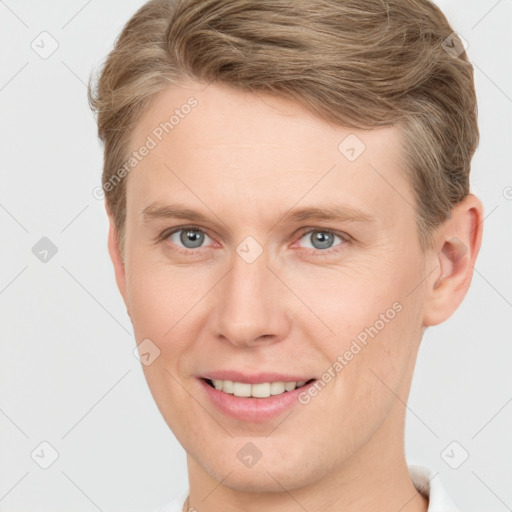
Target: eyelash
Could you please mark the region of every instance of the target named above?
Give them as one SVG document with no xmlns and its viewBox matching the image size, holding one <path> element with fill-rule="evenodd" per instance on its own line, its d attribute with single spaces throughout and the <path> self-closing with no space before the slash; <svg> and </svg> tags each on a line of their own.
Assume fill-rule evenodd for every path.
<svg viewBox="0 0 512 512">
<path fill-rule="evenodd" d="M 339 237 L 343 242 L 333 247 L 323 250 L 305 248 L 306 252 L 310 253 L 311 250 L 315 257 L 326 257 L 344 249 L 346 244 L 351 242 L 351 237 L 344 233 L 340 233 L 327 228 L 315 228 L 307 227 L 302 229 L 297 236 L 299 241 L 305 235 L 314 232 L 318 232 L 325 233 Z M 186 225 L 163 231 L 158 237 L 157 242 L 163 242 L 173 234 L 180 231 L 191 230 L 202 233 L 211 238 L 206 231 L 198 226 L 192 225 Z M 192 252 L 201 253 L 201 249 L 205 249 L 203 246 L 196 249 L 189 249 L 176 246 L 176 250 L 181 253 L 190 256 Z"/>
</svg>

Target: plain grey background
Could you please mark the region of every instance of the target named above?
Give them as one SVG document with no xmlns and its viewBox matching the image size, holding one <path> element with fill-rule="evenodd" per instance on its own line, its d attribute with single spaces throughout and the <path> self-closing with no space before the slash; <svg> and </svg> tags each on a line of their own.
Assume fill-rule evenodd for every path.
<svg viewBox="0 0 512 512">
<path fill-rule="evenodd" d="M 144 3 L 139 0 L 52 0 L 48 2 L 0 0 L 2 58 L 0 76 L 2 181 L 0 207 L 2 264 L 0 279 L 1 335 L 1 406 L 0 510 L 5 512 L 34 511 L 145 511 L 166 500 L 188 485 L 184 452 L 158 413 L 133 350 L 135 346 L 131 326 L 116 285 L 107 250 L 107 221 L 102 202 L 92 192 L 100 184 L 102 150 L 97 139 L 95 121 L 87 105 L 86 86 L 90 73 L 102 63 L 125 22 Z M 472 286 L 460 309 L 445 324 L 428 330 L 421 348 L 408 407 L 406 441 L 408 462 L 432 467 L 462 511 L 504 511 L 512 508 L 512 383 L 510 378 L 512 310 L 512 179 L 510 150 L 512 146 L 512 1 L 443 0 L 438 2 L 456 31 L 467 41 L 469 56 L 474 66 L 479 105 L 480 145 L 473 160 L 472 189 L 483 201 L 486 215 L 482 250 L 476 265 Z"/>
</svg>

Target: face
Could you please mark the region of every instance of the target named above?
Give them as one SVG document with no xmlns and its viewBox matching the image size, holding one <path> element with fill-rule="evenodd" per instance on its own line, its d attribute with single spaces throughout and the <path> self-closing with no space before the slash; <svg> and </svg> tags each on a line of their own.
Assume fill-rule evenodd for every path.
<svg viewBox="0 0 512 512">
<path fill-rule="evenodd" d="M 165 420 L 187 452 L 194 471 L 238 490 L 269 491 L 293 489 L 348 472 L 355 465 L 385 460 L 402 447 L 404 409 L 422 330 L 424 255 L 419 245 L 412 189 L 401 166 L 400 133 L 394 126 L 365 131 L 331 125 L 287 100 L 241 92 L 223 86 L 191 84 L 162 91 L 141 118 L 132 137 L 132 149 L 151 146 L 127 177 L 126 258 L 120 284 L 138 344 L 147 339 L 157 356 L 144 370 L 150 389 Z M 177 108 L 175 119 L 163 128 Z"/>
</svg>

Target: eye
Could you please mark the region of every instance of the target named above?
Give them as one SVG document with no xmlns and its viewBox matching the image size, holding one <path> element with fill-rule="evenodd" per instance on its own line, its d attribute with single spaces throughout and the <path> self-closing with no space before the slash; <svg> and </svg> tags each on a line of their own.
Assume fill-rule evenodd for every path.
<svg viewBox="0 0 512 512">
<path fill-rule="evenodd" d="M 189 250 L 200 249 L 210 244 L 213 240 L 207 235 L 205 231 L 197 226 L 182 226 L 173 230 L 165 232 L 158 238 L 163 241 L 170 241 L 179 250 L 183 248 L 185 253 Z M 314 250 L 329 254 L 331 251 L 336 251 L 339 246 L 343 246 L 349 239 L 348 235 L 339 234 L 327 229 L 309 229 L 309 231 L 303 232 L 299 239 L 300 241 L 304 240 L 300 245 L 305 248 Z M 339 242 L 335 243 L 337 238 Z"/>
<path fill-rule="evenodd" d="M 171 242 L 179 247 L 181 245 L 187 249 L 193 249 L 200 248 L 206 239 L 212 240 L 204 231 L 197 227 L 193 226 L 186 227 L 182 227 L 166 234 L 165 238 L 171 241 Z"/>
<path fill-rule="evenodd" d="M 316 230 L 310 230 L 306 232 L 301 236 L 300 240 L 304 239 L 306 243 L 305 247 L 308 248 L 324 251 L 343 244 L 346 240 L 341 236 L 329 230 L 314 229 Z M 333 245 L 336 238 L 340 240 L 340 243 Z M 307 243 L 311 244 L 308 247 Z"/>
</svg>

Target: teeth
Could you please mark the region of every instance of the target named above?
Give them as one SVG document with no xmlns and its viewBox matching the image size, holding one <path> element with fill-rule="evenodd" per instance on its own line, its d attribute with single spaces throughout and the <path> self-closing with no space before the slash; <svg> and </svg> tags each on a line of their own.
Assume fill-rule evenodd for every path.
<svg viewBox="0 0 512 512">
<path fill-rule="evenodd" d="M 251 396 L 259 398 L 263 398 L 271 396 L 270 395 L 270 383 L 258 383 L 260 384 L 255 384 L 251 385 Z"/>
<path fill-rule="evenodd" d="M 221 387 L 220 389 L 226 393 L 231 394 L 233 394 L 234 390 L 234 382 L 232 381 L 227 380 L 223 381 L 217 381 L 221 383 Z"/>
<path fill-rule="evenodd" d="M 288 392 L 304 385 L 307 381 L 289 382 L 282 382 L 262 383 L 254 384 L 235 382 L 227 380 L 213 379 L 213 384 L 216 389 L 225 393 L 240 397 L 245 397 L 266 398 L 274 395 L 278 395 L 288 391 Z"/>
<path fill-rule="evenodd" d="M 296 386 L 296 382 L 289 382 L 285 383 L 285 389 L 286 391 L 290 391 L 294 390 Z"/>
<path fill-rule="evenodd" d="M 281 394 L 285 392 L 285 383 L 283 382 L 274 382 L 270 384 L 270 395 L 276 395 Z"/>
<path fill-rule="evenodd" d="M 243 383 L 235 382 L 234 385 L 234 389 L 233 393 L 235 396 L 242 397 L 250 397 L 251 395 L 251 384 L 247 383 Z"/>
</svg>

